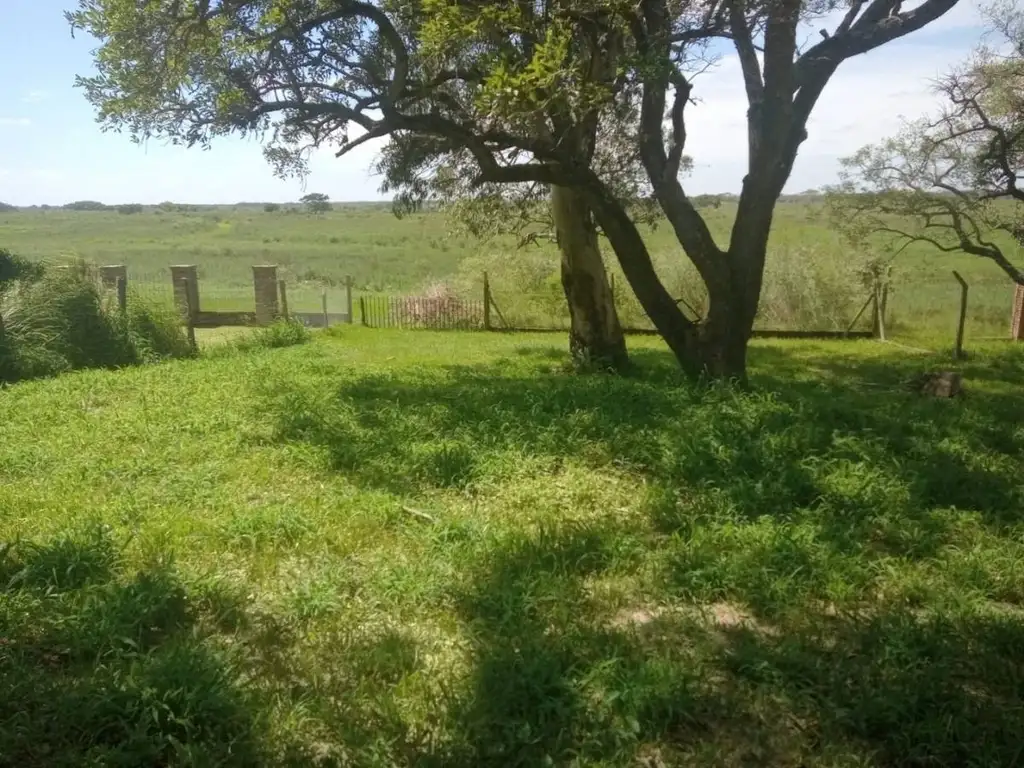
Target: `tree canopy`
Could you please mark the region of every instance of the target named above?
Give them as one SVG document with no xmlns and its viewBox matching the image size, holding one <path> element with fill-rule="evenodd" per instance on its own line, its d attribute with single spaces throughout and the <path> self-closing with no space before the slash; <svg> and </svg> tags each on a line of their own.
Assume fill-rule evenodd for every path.
<svg viewBox="0 0 1024 768">
<path fill-rule="evenodd" d="M 924 242 L 943 252 L 961 251 L 991 260 L 1013 280 L 1024 285 L 1024 270 L 1007 255 L 1005 245 L 1010 238 L 1024 246 L 1024 67 L 1024 9 L 1008 3 L 987 8 L 992 35 L 967 61 L 940 78 L 935 89 L 943 101 L 938 116 L 923 117 L 907 125 L 899 134 L 876 145 L 866 147 L 844 161 L 844 183 L 830 193 L 834 220 L 855 237 L 876 233 L 890 236 L 901 247 L 914 242 Z"/>
<path fill-rule="evenodd" d="M 331 210 L 330 198 L 327 194 L 321 193 L 309 193 L 300 198 L 300 201 L 310 213 L 319 214 Z"/>
</svg>

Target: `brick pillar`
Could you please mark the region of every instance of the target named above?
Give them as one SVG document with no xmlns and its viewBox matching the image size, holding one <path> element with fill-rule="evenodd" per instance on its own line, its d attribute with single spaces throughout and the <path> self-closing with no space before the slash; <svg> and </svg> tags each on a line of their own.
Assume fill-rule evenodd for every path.
<svg viewBox="0 0 1024 768">
<path fill-rule="evenodd" d="M 187 316 L 189 305 L 195 313 L 199 311 L 198 271 L 196 265 L 178 265 L 170 267 L 173 285 L 175 305 L 183 317 Z"/>
<path fill-rule="evenodd" d="M 127 282 L 127 269 L 126 265 L 104 265 L 99 268 L 101 284 L 104 288 L 111 289 L 116 288 L 119 278 Z"/>
<path fill-rule="evenodd" d="M 271 323 L 279 316 L 277 266 L 273 265 L 267 265 L 257 266 L 252 267 L 254 283 L 256 321 L 258 325 L 266 325 Z"/>
<path fill-rule="evenodd" d="M 1024 286 L 1020 285 L 1016 285 L 1013 312 L 1011 326 L 1011 339 L 1018 341 L 1024 341 Z"/>
</svg>

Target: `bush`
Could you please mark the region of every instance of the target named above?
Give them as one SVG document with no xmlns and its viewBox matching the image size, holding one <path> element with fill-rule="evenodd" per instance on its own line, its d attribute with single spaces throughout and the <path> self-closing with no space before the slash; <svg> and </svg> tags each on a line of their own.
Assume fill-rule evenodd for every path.
<svg viewBox="0 0 1024 768">
<path fill-rule="evenodd" d="M 46 271 L 39 279 L 12 281 L 0 297 L 0 383 L 53 375 L 81 368 L 113 368 L 190 354 L 190 349 L 179 320 L 171 311 L 151 306 L 133 296 L 124 315 L 104 298 L 93 277 L 82 264 L 74 268 Z"/>
<path fill-rule="evenodd" d="M 137 214 L 143 212 L 144 208 L 142 204 L 133 203 L 131 204 L 124 204 L 117 206 L 118 213 L 126 215 Z"/>
<path fill-rule="evenodd" d="M 127 312 L 124 318 L 124 331 L 136 352 L 139 362 L 152 362 L 168 359 L 189 357 L 193 353 L 177 312 L 173 307 L 154 304 L 130 294 L 127 305 Z"/>
<path fill-rule="evenodd" d="M 281 207 L 280 204 L 274 203 L 267 203 L 263 205 L 263 210 L 268 213 L 273 213 L 279 211 Z"/>
<path fill-rule="evenodd" d="M 0 201 L 0 212 L 15 212 L 19 209 L 16 206 Z"/>
<path fill-rule="evenodd" d="M 39 279 L 42 275 L 43 270 L 40 264 L 18 256 L 5 249 L 0 249 L 0 293 L 4 290 L 6 286 L 16 281 L 33 281 Z"/>
</svg>

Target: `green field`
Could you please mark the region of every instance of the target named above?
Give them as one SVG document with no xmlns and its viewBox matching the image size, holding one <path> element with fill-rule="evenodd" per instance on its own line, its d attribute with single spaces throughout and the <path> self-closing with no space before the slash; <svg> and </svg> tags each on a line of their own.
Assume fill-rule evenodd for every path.
<svg viewBox="0 0 1024 768">
<path fill-rule="evenodd" d="M 139 292 L 169 298 L 169 264 L 199 264 L 204 308 L 248 309 L 252 305 L 251 264 L 278 263 L 294 309 L 319 311 L 321 291 L 327 287 L 331 311 L 342 311 L 342 292 L 337 287 L 347 274 L 354 276 L 359 294 L 416 293 L 442 281 L 459 294 L 480 297 L 483 271 L 489 272 L 496 301 L 512 325 L 564 326 L 565 312 L 557 278 L 556 256 L 550 247 L 516 251 L 509 242 L 483 243 L 449 236 L 445 216 L 431 212 L 396 220 L 387 204 L 339 204 L 327 215 L 313 216 L 296 209 L 267 213 L 258 205 L 199 208 L 186 213 L 150 208 L 139 214 L 34 209 L 0 214 L 0 246 L 33 258 L 53 260 L 74 255 L 96 263 L 126 263 Z M 778 206 L 762 303 L 759 328 L 844 329 L 865 299 L 866 290 L 856 272 L 872 254 L 850 252 L 815 203 L 783 203 Z M 974 257 L 936 254 L 923 247 L 907 249 L 897 260 L 890 321 L 895 333 L 944 345 L 951 342 L 960 295 L 950 270 L 957 269 L 971 282 L 969 340 L 1007 335 L 1013 287 L 997 267 Z M 666 225 L 647 234 L 660 273 L 673 293 L 698 307 L 702 300 L 698 282 Z M 614 264 L 620 312 L 627 326 L 644 326 L 646 319 Z M 734 209 L 729 204 L 705 211 L 716 237 L 725 243 Z"/>
<path fill-rule="evenodd" d="M 756 342 L 751 350 L 754 392 L 697 388 L 682 380 L 669 355 L 652 340 L 632 343 L 638 373 L 622 378 L 565 374 L 563 342 L 548 336 L 335 330 L 305 346 L 109 371 L 89 371 L 0 390 L 0 766 L 106 765 L 605 766 L 1011 766 L 1019 759 L 1024 717 L 1024 475 L 1024 426 L 1020 421 L 1024 347 L 1004 342 L 980 348 L 963 367 L 968 393 L 962 400 L 926 399 L 903 388 L 906 376 L 951 362 L 875 342 L 811 343 Z"/>
</svg>

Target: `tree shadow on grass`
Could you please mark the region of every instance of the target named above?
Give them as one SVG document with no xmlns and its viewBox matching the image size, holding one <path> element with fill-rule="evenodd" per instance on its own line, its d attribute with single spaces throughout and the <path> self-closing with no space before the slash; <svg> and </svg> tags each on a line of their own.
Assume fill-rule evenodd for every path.
<svg viewBox="0 0 1024 768">
<path fill-rule="evenodd" d="M 170 563 L 156 563 L 133 574 L 123 573 L 118 547 L 104 528 L 91 527 L 65 533 L 45 543 L 17 542 L 0 553 L 0 764 L 20 767 L 93 764 L 139 766 L 178 764 L 253 765 L 258 757 L 252 712 L 244 696 L 236 689 L 225 660 L 196 637 L 194 607 Z"/>
<path fill-rule="evenodd" d="M 525 351 L 493 364 L 352 377 L 332 391 L 275 381 L 260 408 L 275 420 L 277 439 L 314 444 L 335 470 L 362 486 L 406 496 L 443 489 L 483 495 L 496 483 L 513 483 L 534 473 L 556 478 L 570 461 L 591 469 L 630 473 L 642 494 L 627 531 L 609 514 L 590 524 L 539 530 L 514 526 L 463 563 L 452 597 L 469 650 L 469 679 L 452 693 L 435 741 L 414 737 L 400 713 L 382 720 L 373 710 L 353 710 L 352 733 L 385 732 L 390 762 L 430 765 L 709 764 L 758 765 L 1008 765 L 1018 759 L 1024 680 L 1019 658 L 1024 580 L 1016 572 L 1021 506 L 1020 460 L 1024 455 L 1012 394 L 984 388 L 959 401 L 927 400 L 898 386 L 921 361 L 865 360 L 781 345 L 754 348 L 755 392 L 691 386 L 679 378 L 668 355 L 654 351 L 634 352 L 638 376 L 572 376 L 552 372 L 545 355 Z M 654 603 L 611 615 L 595 596 L 595 580 L 648 573 L 642 593 Z M 623 555 L 622 543 L 642 527 L 639 551 Z"/>
<path fill-rule="evenodd" d="M 620 611 L 611 615 L 591 596 L 590 580 L 627 568 L 616 543 L 625 532 L 612 523 L 510 535 L 470 564 L 456 603 L 471 644 L 472 675 L 450 706 L 444 730 L 450 737 L 443 746 L 421 748 L 408 762 L 426 766 L 639 765 L 1011 765 L 1019 751 L 1019 730 L 1024 721 L 1024 675 L 1017 652 L 1024 635 L 1019 616 L 964 612 L 955 616 L 928 615 L 893 605 L 864 616 L 838 614 L 809 604 L 803 614 L 775 624 L 753 621 L 722 604 L 685 609 Z"/>
<path fill-rule="evenodd" d="M 473 493 L 481 480 L 495 481 L 526 471 L 557 473 L 565 461 L 637 470 L 666 492 L 693 499 L 713 493 L 744 519 L 816 508 L 845 520 L 919 518 L 938 505 L 973 510 L 994 527 L 1020 523 L 1024 486 L 1010 467 L 1024 457 L 1024 434 L 1012 415 L 1018 406 L 998 393 L 980 392 L 961 402 L 929 400 L 899 387 L 864 387 L 863 381 L 875 382 L 875 365 L 886 367 L 890 382 L 902 378 L 886 363 L 869 362 L 858 368 L 830 357 L 815 357 L 814 367 L 780 347 L 755 349 L 756 391 L 742 394 L 727 388 L 694 386 L 681 379 L 666 352 L 635 351 L 636 373 L 627 377 L 577 376 L 545 370 L 543 353 L 533 367 L 526 349 L 510 362 L 351 378 L 332 392 L 275 380 L 259 408 L 273 417 L 275 439 L 311 443 L 326 453 L 330 466 L 358 484 L 406 496 L 437 488 Z"/>
</svg>

